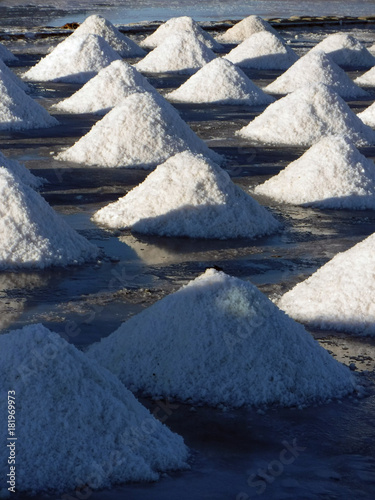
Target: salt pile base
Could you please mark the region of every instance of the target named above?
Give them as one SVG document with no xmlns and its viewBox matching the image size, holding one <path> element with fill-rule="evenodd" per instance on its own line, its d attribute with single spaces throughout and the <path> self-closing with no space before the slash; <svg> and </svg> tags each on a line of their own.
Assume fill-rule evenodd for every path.
<svg viewBox="0 0 375 500">
<path fill-rule="evenodd" d="M 6 157 L 0 151 L 0 167 L 4 167 L 17 177 L 22 183 L 27 185 L 35 189 L 39 188 L 47 181 L 42 178 L 34 176 L 24 165 L 15 160 L 10 159 Z"/>
<path fill-rule="evenodd" d="M 334 33 L 329 35 L 314 47 L 312 48 L 310 52 L 317 51 L 322 51 L 328 54 L 336 64 L 343 67 L 352 69 L 369 68 L 375 64 L 375 58 L 360 41 L 350 35 L 343 33 Z"/>
<path fill-rule="evenodd" d="M 18 58 L 8 49 L 1 43 L 0 44 L 0 59 L 5 62 L 13 62 L 18 60 Z"/>
<path fill-rule="evenodd" d="M 0 336 L 0 374 L 3 387 L 15 391 L 16 401 L 17 436 L 16 453 L 18 463 L 16 485 L 17 491 L 40 492 L 68 492 L 77 488 L 77 494 L 87 494 L 87 489 L 108 488 L 118 483 L 158 480 L 160 472 L 186 468 L 187 450 L 181 437 L 173 433 L 145 409 L 116 377 L 93 361 L 57 334 L 37 323 Z M 0 470 L 4 478 L 9 472 L 8 458 L 10 449 L 4 446 L 0 452 Z M 0 405 L 2 416 L 7 410 L 4 396 Z M 42 400 L 44 404 L 38 405 L 34 402 Z"/>
<path fill-rule="evenodd" d="M 357 85 L 359 85 L 367 87 L 375 87 L 375 66 L 366 72 L 362 75 L 356 78 L 354 81 Z"/>
<path fill-rule="evenodd" d="M 371 127 L 375 128 L 375 103 L 374 103 L 368 107 L 362 112 L 357 114 L 357 117 L 361 119 L 365 124 Z"/>
<path fill-rule="evenodd" d="M 339 135 L 350 138 L 355 145 L 360 146 L 375 144 L 375 132 L 361 121 L 338 94 L 323 84 L 314 84 L 310 86 L 301 88 L 268 106 L 266 110 L 238 132 L 238 134 L 255 142 L 260 142 L 277 145 L 311 146 L 327 135 Z"/>
<path fill-rule="evenodd" d="M 355 383 L 350 370 L 332 358 L 304 329 L 281 311 L 252 284 L 211 269 L 174 293 L 164 298 L 123 324 L 113 333 L 90 347 L 87 354 L 111 370 L 133 391 L 139 391 L 144 394 L 171 397 L 194 404 L 223 405 L 232 407 L 273 405 L 288 406 L 302 406 L 317 402 L 322 402 L 332 397 L 341 397 L 353 391 Z"/>
<path fill-rule="evenodd" d="M 218 36 L 217 38 L 220 42 L 227 43 L 241 43 L 252 35 L 259 32 L 266 31 L 270 32 L 276 35 L 278 35 L 277 31 L 266 21 L 259 16 L 255 15 L 251 15 L 240 21 L 230 28 L 224 33 Z"/>
<path fill-rule="evenodd" d="M 275 232 L 280 226 L 270 213 L 232 182 L 228 174 L 215 164 L 189 152 L 185 152 L 172 157 L 150 174 L 143 183 L 133 189 L 125 196 L 98 211 L 93 217 L 95 221 L 113 228 L 131 228 L 138 232 L 168 236 L 184 236 L 196 238 L 215 238 L 222 239 L 244 237 L 252 238 Z"/>
</svg>

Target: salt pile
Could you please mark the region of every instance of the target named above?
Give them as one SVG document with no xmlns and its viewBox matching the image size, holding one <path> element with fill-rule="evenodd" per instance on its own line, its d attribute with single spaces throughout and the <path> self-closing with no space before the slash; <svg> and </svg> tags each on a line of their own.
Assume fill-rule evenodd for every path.
<svg viewBox="0 0 375 500">
<path fill-rule="evenodd" d="M 54 50 L 48 54 L 24 74 L 25 78 L 32 81 L 47 81 L 77 83 L 85 83 L 93 77 L 102 69 L 115 60 L 121 60 L 119 54 L 113 49 L 109 45 L 103 38 L 96 35 L 78 35 L 74 36 L 70 36 L 54 48 Z"/>
<path fill-rule="evenodd" d="M 62 219 L 39 194 L 30 187 L 22 183 L 15 174 L 0 166 L 0 194 L 2 202 L 0 209 L 0 233 L 2 237 L 0 241 L 0 269 L 15 268 L 43 268 L 54 265 L 64 266 L 70 264 L 80 264 L 87 260 L 93 260 L 98 254 L 98 248 L 81 236 Z"/>
<path fill-rule="evenodd" d="M 233 49 L 224 57 L 233 63 L 241 67 L 267 70 L 287 70 L 291 65 L 297 61 L 298 57 L 292 49 L 285 45 L 281 38 L 267 31 L 262 31 L 252 35 L 239 45 Z"/>
<path fill-rule="evenodd" d="M 255 188 L 255 193 L 268 196 L 282 202 L 335 209 L 375 209 L 375 167 L 374 162 L 364 157 L 348 139 L 340 137 L 326 137 L 313 146 L 298 159 L 290 164 L 276 176 L 271 178 L 263 184 Z"/>
<path fill-rule="evenodd" d="M 107 115 L 94 125 L 90 131 L 70 148 L 57 155 L 57 159 L 71 161 L 93 166 L 110 167 L 123 167 L 151 169 L 177 153 L 187 150 L 202 154 L 217 162 L 223 162 L 222 157 L 211 150 L 205 144 L 190 128 L 181 118 L 176 110 L 164 99 L 155 93 L 144 92 L 146 93 L 135 93 L 124 99 L 123 103 L 110 111 Z"/>
<path fill-rule="evenodd" d="M 270 405 L 292 406 L 324 401 L 332 397 L 341 397 L 354 390 L 354 379 L 349 369 L 336 361 L 297 323 L 283 313 L 252 284 L 209 268 L 205 273 L 176 292 L 164 298 L 120 326 L 118 330 L 89 348 L 88 356 L 98 361 L 113 372 L 133 391 L 139 391 L 146 395 L 162 395 L 195 404 L 224 405 L 232 407 Z"/>
<path fill-rule="evenodd" d="M 215 54 L 195 36 L 188 32 L 182 32 L 178 34 L 169 36 L 166 40 L 135 65 L 136 69 L 142 72 L 155 73 L 168 73 L 191 74 L 215 58 Z"/>
<path fill-rule="evenodd" d="M 375 66 L 371 68 L 371 69 L 355 79 L 354 82 L 359 85 L 364 86 L 375 87 Z"/>
<path fill-rule="evenodd" d="M 375 233 L 368 237 L 348 250 L 338 254 L 306 280 L 298 284 L 281 298 L 278 305 L 298 321 L 304 322 L 320 328 L 354 332 L 371 335 L 375 335 Z"/>
<path fill-rule="evenodd" d="M 18 77 L 13 71 L 9 69 L 7 65 L 0 58 L 0 79 L 4 79 L 9 80 L 9 79 L 15 84 L 19 86 L 22 90 L 27 91 L 30 87 Z"/>
<path fill-rule="evenodd" d="M 105 39 L 108 44 L 122 57 L 126 58 L 141 57 L 145 56 L 146 52 L 128 37 L 122 34 L 111 22 L 99 15 L 91 15 L 72 33 L 71 37 L 76 36 L 81 36 L 91 34 L 99 36 Z"/>
<path fill-rule="evenodd" d="M 314 84 L 310 86 L 301 88 L 273 103 L 260 115 L 240 130 L 238 134 L 253 141 L 279 145 L 311 146 L 327 135 L 340 135 L 350 138 L 358 147 L 375 143 L 375 132 L 361 121 L 337 93 L 323 84 Z"/>
<path fill-rule="evenodd" d="M 310 52 L 319 51 L 323 51 L 329 55 L 335 63 L 341 66 L 354 69 L 363 68 L 371 68 L 375 63 L 375 58 L 360 41 L 350 35 L 342 33 L 334 33 L 329 35 L 314 47 L 312 48 Z"/>
<path fill-rule="evenodd" d="M 328 86 L 337 92 L 343 99 L 354 99 L 368 96 L 368 93 L 356 85 L 340 67 L 327 55 L 322 51 L 316 51 L 314 52 L 309 52 L 293 64 L 286 72 L 281 75 L 273 82 L 263 89 L 266 92 L 277 94 L 287 94 L 307 85 L 314 83 L 322 83 Z"/>
<path fill-rule="evenodd" d="M 35 189 L 40 187 L 47 181 L 39 177 L 34 176 L 24 165 L 15 160 L 7 158 L 0 151 L 0 166 L 5 168 L 11 172 L 24 184 L 26 184 Z"/>
<path fill-rule="evenodd" d="M 142 406 L 114 375 L 96 363 L 57 334 L 36 323 L 0 336 L 0 372 L 3 388 L 15 392 L 17 441 L 16 446 L 17 473 L 16 482 L 16 491 L 41 492 L 68 492 L 77 488 L 77 496 L 88 489 L 108 488 L 119 483 L 157 480 L 161 472 L 185 468 L 188 452 L 181 437 L 173 433 Z M 0 452 L 1 472 L 4 478 L 9 471 L 8 459 L 10 448 L 4 445 Z M 2 415 L 7 410 L 5 396 L 1 403 Z M 42 400 L 44 404 L 38 405 L 34 402 Z"/>
<path fill-rule="evenodd" d="M 115 228 L 131 228 L 138 232 L 168 236 L 184 236 L 196 238 L 215 238 L 222 239 L 243 237 L 252 238 L 272 233 L 279 229 L 279 224 L 270 213 L 232 182 L 228 174 L 218 166 L 202 157 L 185 152 L 174 156 L 161 165 L 140 184 L 123 197 L 98 211 L 92 218 L 97 222 Z"/>
<path fill-rule="evenodd" d="M 0 44 L 0 59 L 5 62 L 13 62 L 18 60 L 18 58 L 8 49 L 1 43 Z"/>
<path fill-rule="evenodd" d="M 375 103 L 374 103 L 368 107 L 362 112 L 357 114 L 358 118 L 359 118 L 367 125 L 375 128 Z"/>
<path fill-rule="evenodd" d="M 261 105 L 266 105 L 275 100 L 268 96 L 245 75 L 242 70 L 238 68 L 230 62 L 223 58 L 216 58 L 201 68 L 197 73 L 193 75 L 181 86 L 177 89 L 169 93 L 166 97 L 172 101 L 198 103 L 235 104 L 244 104 L 252 106 Z"/>
<path fill-rule="evenodd" d="M 113 62 L 108 66 L 102 69 L 95 77 L 90 80 L 80 89 L 71 96 L 53 106 L 56 110 L 73 113 L 89 113 L 104 114 L 114 107 L 118 105 L 127 97 L 133 93 L 145 91 L 156 92 L 155 88 L 151 85 L 145 77 L 138 72 L 135 68 L 124 61 L 117 60 Z"/>
<path fill-rule="evenodd" d="M 224 33 L 217 37 L 220 42 L 229 43 L 241 43 L 252 35 L 259 32 L 266 31 L 270 32 L 276 35 L 278 35 L 277 31 L 266 21 L 259 16 L 255 15 L 250 15 L 233 26 Z"/>
</svg>

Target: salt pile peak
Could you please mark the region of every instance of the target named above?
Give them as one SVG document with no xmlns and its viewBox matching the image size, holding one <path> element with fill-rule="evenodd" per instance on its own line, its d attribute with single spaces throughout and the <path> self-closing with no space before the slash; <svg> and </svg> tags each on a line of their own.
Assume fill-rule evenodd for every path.
<svg viewBox="0 0 375 500">
<path fill-rule="evenodd" d="M 375 87 L 375 66 L 354 80 L 355 83 L 361 86 L 364 86 Z"/>
<path fill-rule="evenodd" d="M 297 61 L 298 57 L 294 51 L 284 43 L 280 37 L 267 31 L 262 31 L 252 35 L 239 45 L 233 49 L 224 57 L 233 63 L 241 67 L 246 68 L 278 70 L 287 70 L 291 65 Z"/>
<path fill-rule="evenodd" d="M 264 19 L 257 15 L 251 15 L 236 23 L 233 27 L 229 28 L 226 32 L 218 36 L 217 38 L 220 42 L 227 43 L 241 43 L 252 35 L 259 32 L 263 31 L 267 31 L 272 33 L 278 35 L 277 31 Z"/>
<path fill-rule="evenodd" d="M 5 62 L 13 62 L 18 60 L 18 58 L 5 46 L 1 43 L 0 44 L 0 59 Z"/>
<path fill-rule="evenodd" d="M 265 111 L 240 130 L 238 134 L 255 142 L 260 142 L 277 145 L 311 146 L 327 135 L 339 135 L 347 137 L 357 146 L 375 144 L 375 132 L 361 121 L 337 93 L 325 85 L 319 83 L 301 88 L 284 97 L 267 107 Z"/>
<path fill-rule="evenodd" d="M 312 52 L 321 50 L 328 54 L 336 64 L 343 67 L 352 69 L 369 68 L 375 64 L 375 58 L 361 42 L 352 36 L 344 33 L 334 33 L 329 35 L 309 51 Z"/>
<path fill-rule="evenodd" d="M 248 78 L 242 70 L 224 58 L 216 58 L 204 66 L 177 89 L 166 95 L 169 100 L 180 102 L 230 104 L 244 104 L 252 106 L 263 105 L 267 105 L 275 100 L 267 95 Z"/>
<path fill-rule="evenodd" d="M 29 86 L 24 82 L 6 65 L 4 61 L 0 58 L 0 78 L 3 79 L 9 79 L 23 90 L 25 91 L 29 90 Z"/>
<path fill-rule="evenodd" d="M 4 167 L 16 176 L 23 183 L 35 189 L 41 187 L 46 181 L 42 178 L 34 176 L 24 165 L 15 160 L 5 157 L 1 151 L 0 153 L 0 167 Z"/>
<path fill-rule="evenodd" d="M 182 438 L 172 432 L 149 412 L 115 376 L 92 360 L 57 334 L 36 323 L 0 336 L 0 375 L 4 387 L 12 387 L 20 404 L 16 403 L 17 425 L 17 459 L 22 465 L 17 470 L 17 491 L 59 493 L 76 490 L 77 492 L 110 487 L 119 483 L 157 480 L 162 472 L 187 468 L 186 461 L 188 452 Z M 4 446 L 0 453 L 0 469 L 2 474 L 9 473 L 8 457 L 10 449 Z M 43 405 L 38 407 L 34 402 L 43 398 Z M 5 412 L 5 402 L 3 397 L 0 411 Z M 48 448 L 48 461 L 44 454 Z M 43 440 L 39 439 L 43 428 Z"/>
<path fill-rule="evenodd" d="M 24 74 L 25 78 L 32 81 L 47 81 L 77 83 L 85 83 L 93 77 L 102 69 L 115 60 L 121 60 L 119 54 L 100 36 L 88 34 L 90 35 L 82 35 L 70 36 L 58 45 L 35 65 Z"/>
<path fill-rule="evenodd" d="M 56 159 L 71 161 L 93 166 L 110 167 L 122 167 L 151 169 L 175 154 L 187 150 L 203 154 L 217 162 L 223 162 L 222 157 L 211 150 L 207 146 L 191 129 L 181 118 L 176 110 L 161 96 L 156 93 L 143 92 L 145 93 L 135 93 L 124 99 L 121 105 L 117 106 L 92 127 L 90 131 L 70 148 L 60 153 Z"/>
<path fill-rule="evenodd" d="M 363 111 L 362 112 L 357 114 L 358 118 L 360 118 L 363 122 L 364 123 L 369 126 L 375 128 L 375 103 L 374 103 L 368 107 Z"/>
<path fill-rule="evenodd" d="M 131 228 L 137 232 L 169 236 L 184 236 L 196 238 L 212 238 L 223 239 L 244 237 L 251 238 L 272 233 L 279 229 L 280 225 L 268 211 L 232 182 L 228 174 L 218 166 L 202 157 L 188 152 L 184 152 L 174 156 L 159 166 L 143 182 L 117 201 L 101 209 L 93 216 L 93 220 L 113 228 Z"/>
</svg>

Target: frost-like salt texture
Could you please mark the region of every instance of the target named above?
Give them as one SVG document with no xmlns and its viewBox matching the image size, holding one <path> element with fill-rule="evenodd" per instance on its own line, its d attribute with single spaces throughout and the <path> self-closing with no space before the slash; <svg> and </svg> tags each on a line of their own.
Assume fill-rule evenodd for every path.
<svg viewBox="0 0 375 500">
<path fill-rule="evenodd" d="M 135 93 L 124 99 L 123 103 L 117 106 L 92 127 L 90 131 L 70 148 L 57 155 L 56 159 L 71 161 L 93 166 L 110 167 L 122 167 L 151 169 L 177 153 L 187 150 L 202 154 L 217 162 L 223 162 L 222 157 L 211 150 L 207 146 L 191 129 L 181 118 L 176 110 L 161 96 L 155 93 L 143 92 L 145 93 Z"/>
<path fill-rule="evenodd" d="M 175 156 L 158 166 L 143 182 L 117 201 L 99 210 L 93 217 L 93 221 L 115 228 L 131 228 L 138 232 L 169 236 L 184 236 L 198 238 L 215 238 L 222 239 L 244 237 L 252 238 L 272 233 L 279 229 L 280 225 L 268 211 L 232 182 L 228 174 L 218 166 L 202 157 L 185 151 Z"/>
<path fill-rule="evenodd" d="M 155 88 L 149 83 L 147 79 L 132 66 L 124 61 L 114 61 L 108 66 L 102 69 L 95 77 L 90 80 L 80 89 L 71 96 L 53 106 L 56 110 L 73 113 L 95 113 L 101 115 L 106 114 L 110 109 L 119 104 L 127 97 L 136 92 L 140 92 L 144 91 L 155 92 Z"/>
<path fill-rule="evenodd" d="M 167 39 L 152 51 L 143 59 L 135 65 L 136 69 L 142 72 L 155 73 L 168 73 L 189 74 L 193 73 L 216 57 L 212 50 L 202 43 L 195 35 L 188 32 L 181 32 L 181 33 L 169 36 Z"/>
<path fill-rule="evenodd" d="M 132 391 L 140 391 L 145 394 L 177 398 L 178 400 L 215 405 L 223 404 L 231 407 L 269 405 L 291 406 L 322 402 L 332 397 L 341 397 L 354 390 L 355 380 L 349 369 L 332 358 L 305 329 L 282 312 L 252 284 L 211 269 L 174 293 L 164 298 L 120 326 L 118 330 L 90 347 L 87 354 L 115 373 Z"/>
<path fill-rule="evenodd" d="M 233 49 L 224 57 L 233 63 L 241 67 L 247 68 L 277 70 L 286 70 L 299 59 L 294 51 L 283 42 L 281 38 L 267 31 L 262 31 L 252 35 L 239 45 Z"/>
<path fill-rule="evenodd" d="M 298 284 L 281 298 L 277 305 L 298 321 L 304 322 L 320 328 L 353 332 L 375 336 L 375 233 L 368 237 L 348 250 L 340 253 L 319 269 L 306 280 Z"/>
<path fill-rule="evenodd" d="M 364 86 L 375 87 L 375 66 L 371 68 L 371 69 L 355 79 L 354 82 L 359 85 Z"/>
<path fill-rule="evenodd" d="M 80 264 L 87 260 L 93 260 L 98 254 L 98 248 L 80 235 L 64 221 L 36 191 L 21 182 L 18 177 L 5 168 L 0 167 L 0 197 L 2 201 L 0 207 L 0 269 L 15 268 L 43 268 L 54 265 L 63 266 L 71 264 Z"/>
<path fill-rule="evenodd" d="M 85 83 L 93 77 L 102 69 L 115 60 L 121 60 L 119 54 L 101 37 L 89 34 L 80 36 L 70 36 L 54 48 L 54 50 L 41 59 L 37 64 L 24 74 L 25 78 L 32 81 L 48 81 L 78 83 Z"/>
<path fill-rule="evenodd" d="M 2 61 L 9 62 L 13 62 L 18 60 L 18 58 L 8 49 L 1 43 L 0 44 L 0 58 Z"/>
<path fill-rule="evenodd" d="M 339 135 L 347 137 L 358 146 L 375 144 L 375 132 L 358 118 L 340 96 L 330 88 L 323 84 L 313 84 L 313 85 L 301 88 L 284 97 L 268 106 L 265 111 L 240 130 L 238 134 L 255 142 L 259 142 L 280 145 L 310 146 L 317 142 L 327 135 Z"/>
<path fill-rule="evenodd" d="M 120 32 L 110 21 L 99 15 L 91 15 L 72 33 L 71 37 L 91 34 L 103 37 L 106 41 L 120 56 L 125 58 L 142 57 L 147 53 L 131 39 Z"/>
<path fill-rule="evenodd" d="M 35 189 L 40 187 L 46 182 L 44 178 L 37 177 L 30 173 L 30 171 L 22 164 L 15 160 L 10 159 L 4 156 L 2 152 L 0 152 L 0 167 L 4 167 L 17 176 L 21 182 L 30 186 Z"/>
<path fill-rule="evenodd" d="M 244 104 L 252 106 L 269 104 L 275 100 L 267 95 L 248 78 L 243 71 L 230 62 L 223 58 L 216 58 L 201 68 L 197 73 L 193 75 L 182 85 L 177 89 L 165 96 L 172 101 L 198 103 L 235 104 Z"/>
<path fill-rule="evenodd" d="M 357 115 L 363 122 L 364 123 L 369 126 L 375 128 L 375 103 L 374 103 L 368 107 L 362 112 L 357 114 Z"/>
<path fill-rule="evenodd" d="M 266 21 L 259 16 L 255 15 L 250 15 L 236 24 L 225 32 L 217 37 L 220 42 L 227 43 L 240 43 L 242 42 L 254 34 L 259 32 L 266 31 L 270 32 L 276 35 L 278 35 L 277 31 Z"/>
<path fill-rule="evenodd" d="M 186 468 L 187 450 L 181 437 L 173 433 L 140 404 L 128 389 L 110 372 L 92 360 L 61 337 L 39 323 L 0 336 L 1 415 L 3 419 L 7 419 L 7 391 L 15 391 L 17 442 L 16 446 L 17 474 L 17 491 L 66 493 L 77 488 L 89 489 L 108 488 L 119 483 L 157 480 L 161 472 Z M 9 449 L 5 444 L 0 451 L 0 471 L 4 479 L 9 471 L 7 460 Z"/>
<path fill-rule="evenodd" d="M 277 175 L 254 189 L 255 193 L 268 196 L 282 202 L 335 209 L 375 209 L 375 166 L 374 162 L 364 157 L 348 139 L 343 137 L 326 137 L 313 146 L 298 159 L 290 164 Z"/>
<path fill-rule="evenodd" d="M 0 58 L 0 79 L 4 79 L 9 80 L 9 79 L 23 90 L 25 91 L 29 90 L 29 86 L 18 77 Z"/>
<path fill-rule="evenodd" d="M 165 41 L 169 36 L 179 34 L 186 32 L 192 35 L 209 48 L 213 50 L 221 50 L 222 46 L 210 35 L 201 28 L 196 21 L 194 21 L 191 17 L 183 16 L 182 17 L 172 18 L 160 25 L 156 31 L 143 40 L 140 44 L 141 46 L 153 49 L 165 42 Z"/>
<path fill-rule="evenodd" d="M 353 69 L 364 68 L 371 68 L 375 63 L 375 58 L 361 42 L 352 36 L 344 33 L 334 33 L 329 35 L 323 40 L 310 50 L 310 52 L 319 51 L 323 51 L 328 54 L 329 54 L 333 61 L 340 66 Z"/>
<path fill-rule="evenodd" d="M 354 83 L 345 72 L 342 68 L 340 68 L 324 51 L 318 51 L 312 52 L 310 51 L 293 64 L 286 72 L 281 75 L 273 82 L 263 89 L 266 92 L 277 94 L 287 94 L 307 85 L 314 83 L 322 83 L 330 87 L 345 99 L 354 99 L 368 96 L 369 94 Z"/>
</svg>

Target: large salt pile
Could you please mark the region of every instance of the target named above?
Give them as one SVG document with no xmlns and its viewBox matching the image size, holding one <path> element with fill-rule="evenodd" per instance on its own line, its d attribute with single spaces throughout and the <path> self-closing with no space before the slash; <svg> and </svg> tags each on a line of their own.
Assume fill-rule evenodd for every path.
<svg viewBox="0 0 375 500">
<path fill-rule="evenodd" d="M 8 49 L 1 43 L 0 44 L 0 59 L 5 62 L 13 62 L 18 60 L 18 58 Z"/>
<path fill-rule="evenodd" d="M 371 68 L 371 69 L 355 79 L 354 82 L 359 85 L 367 87 L 375 87 L 375 66 Z"/>
<path fill-rule="evenodd" d="M 276 176 L 271 178 L 263 184 L 255 188 L 255 193 L 268 196 L 285 203 L 300 204 L 335 209 L 375 209 L 375 163 L 363 156 L 347 138 L 328 136 L 313 146 L 298 159 L 290 164 Z"/>
<path fill-rule="evenodd" d="M 340 68 L 324 51 L 318 51 L 312 52 L 310 51 L 293 64 L 286 72 L 281 75 L 273 82 L 263 89 L 266 92 L 277 94 L 287 94 L 307 85 L 314 83 L 322 83 L 330 87 L 338 93 L 343 99 L 354 99 L 368 96 L 368 93 L 356 85 L 349 77 L 342 68 Z"/>
<path fill-rule="evenodd" d="M 216 58 L 204 66 L 195 74 L 190 77 L 182 86 L 165 96 L 172 101 L 198 103 L 235 104 L 244 104 L 252 106 L 263 105 L 267 105 L 275 100 L 267 95 L 258 87 L 244 74 L 242 70 L 223 58 Z"/>
<path fill-rule="evenodd" d="M 252 284 L 211 269 L 174 293 L 164 298 L 120 326 L 118 330 L 89 348 L 88 356 L 95 359 L 112 371 L 132 390 L 146 394 L 177 398 L 178 400 L 213 405 L 227 405 L 232 407 L 270 405 L 292 406 L 324 401 L 332 397 L 341 397 L 353 391 L 355 382 L 350 370 L 336 361 L 299 325 L 281 311 Z"/>
<path fill-rule="evenodd" d="M 0 58 L 0 79 L 3 79 L 10 80 L 21 88 L 21 89 L 25 91 L 29 90 L 29 86 L 24 82 L 10 69 L 8 67 Z"/>
<path fill-rule="evenodd" d="M 26 184 L 33 188 L 38 188 L 43 185 L 47 181 L 39 177 L 34 176 L 24 165 L 15 160 L 10 159 L 4 156 L 2 152 L 0 152 L 0 167 L 4 167 L 14 174 L 23 184 Z"/>
<path fill-rule="evenodd" d="M 375 63 L 375 58 L 361 42 L 352 36 L 344 33 L 334 33 L 329 35 L 314 47 L 312 48 L 310 52 L 319 51 L 323 51 L 329 55 L 335 63 L 340 66 L 353 69 L 364 68 L 371 68 Z"/>
<path fill-rule="evenodd" d="M 284 43 L 281 38 L 267 31 L 262 31 L 252 35 L 239 45 L 233 49 L 224 57 L 233 63 L 241 67 L 267 70 L 287 70 L 291 65 L 297 61 L 298 57 L 295 52 Z"/>
<path fill-rule="evenodd" d="M 0 242 L 0 268 L 43 268 L 54 265 L 63 266 L 71 264 L 80 264 L 87 260 L 93 260 L 98 254 L 98 248 L 80 235 L 64 221 L 36 191 L 21 182 L 18 177 L 5 168 L 0 167 L 0 193 L 2 202 L 0 208 L 0 232 L 2 236 Z"/>
<path fill-rule="evenodd" d="M 335 91 L 323 84 L 314 84 L 299 89 L 268 106 L 266 110 L 238 132 L 241 136 L 251 139 L 252 141 L 280 145 L 311 146 L 327 135 L 341 135 L 349 138 L 358 146 L 375 144 L 375 132 L 357 117 L 345 102 Z"/>
<path fill-rule="evenodd" d="M 145 181 L 117 201 L 99 210 L 92 218 L 97 222 L 115 228 L 131 228 L 138 232 L 155 234 L 165 236 L 184 236 L 196 238 L 215 238 L 222 239 L 244 237 L 252 238 L 272 233 L 279 228 L 279 224 L 270 213 L 232 182 L 228 174 L 218 166 L 202 157 L 188 152 L 184 152 L 170 158 L 147 177 Z"/>
<path fill-rule="evenodd" d="M 78 83 L 85 83 L 93 77 L 103 68 L 107 66 L 113 61 L 121 59 L 118 53 L 101 37 L 91 34 L 79 36 L 70 36 L 55 47 L 53 51 L 48 54 L 24 74 L 25 78 L 32 81 L 48 81 Z"/>
<path fill-rule="evenodd" d="M 60 153 L 56 159 L 71 161 L 88 165 L 106 167 L 126 167 L 150 169 L 174 155 L 185 150 L 201 153 L 217 162 L 223 162 L 222 157 L 211 150 L 207 146 L 191 129 L 181 118 L 176 110 L 164 99 L 155 93 L 143 92 L 145 93 L 135 93 L 124 99 L 123 103 L 110 111 L 107 115 L 94 125 L 90 131 L 70 148 Z"/>
<path fill-rule="evenodd" d="M 263 31 L 267 31 L 277 35 L 277 31 L 266 21 L 259 16 L 255 15 L 250 15 L 236 24 L 225 32 L 217 37 L 220 42 L 229 43 L 241 43 L 252 35 L 259 32 Z"/>
<path fill-rule="evenodd" d="M 193 73 L 216 57 L 214 53 L 194 35 L 189 32 L 182 32 L 178 34 L 169 36 L 166 40 L 135 65 L 136 69 L 142 72 L 155 73 L 168 73 L 189 74 Z"/>
<path fill-rule="evenodd" d="M 363 122 L 364 123 L 369 126 L 375 128 L 375 103 L 374 103 L 368 107 L 363 111 L 362 112 L 357 114 L 357 115 Z"/>
<path fill-rule="evenodd" d="M 368 237 L 348 250 L 338 254 L 306 280 L 298 284 L 281 298 L 277 305 L 298 321 L 304 322 L 323 329 L 331 329 L 375 335 L 375 233 Z"/>
<path fill-rule="evenodd" d="M 57 110 L 74 113 L 89 113 L 104 114 L 114 107 L 118 105 L 127 97 L 133 93 L 145 91 L 154 92 L 155 88 L 151 85 L 145 77 L 138 72 L 135 68 L 124 61 L 114 61 L 108 66 L 102 69 L 95 77 L 90 80 L 80 89 L 71 96 L 53 106 Z"/>
<path fill-rule="evenodd" d="M 15 442 L 17 470 L 16 477 L 16 491 L 27 491 L 34 494 L 44 492 L 68 492 L 77 488 L 77 494 L 92 489 L 107 488 L 119 483 L 157 480 L 161 472 L 187 468 L 188 451 L 181 437 L 171 431 L 138 402 L 128 389 L 111 373 L 92 360 L 61 337 L 39 323 L 0 336 L 0 374 L 2 382 L 1 414 L 5 419 L 8 412 L 8 398 L 5 392 L 14 397 L 16 411 L 15 425 L 17 441 L 8 440 L 0 452 L 0 469 L 4 479 L 9 471 L 8 459 L 13 441 Z M 39 406 L 36 401 L 43 402 Z"/>
</svg>

